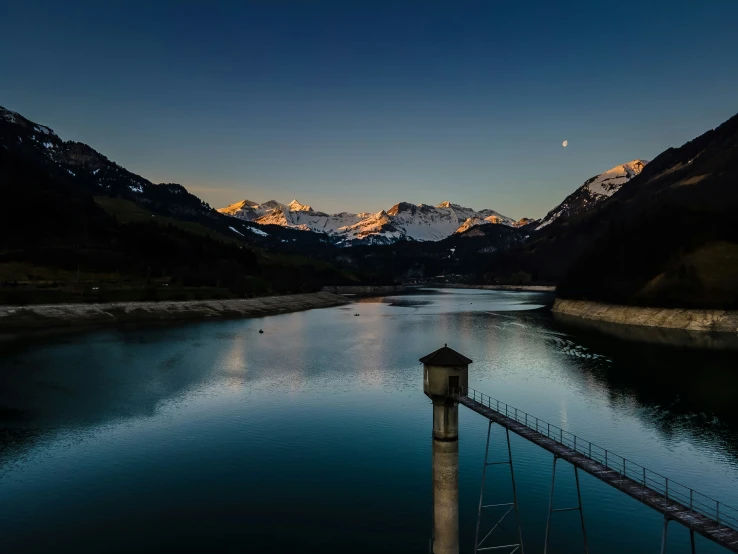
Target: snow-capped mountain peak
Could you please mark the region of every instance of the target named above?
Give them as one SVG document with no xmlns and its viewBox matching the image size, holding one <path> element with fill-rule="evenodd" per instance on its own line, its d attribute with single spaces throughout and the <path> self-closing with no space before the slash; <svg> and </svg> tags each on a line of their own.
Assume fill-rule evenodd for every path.
<svg viewBox="0 0 738 554">
<path fill-rule="evenodd" d="M 286 206 L 288 207 L 290 211 L 312 211 L 312 208 L 310 206 L 301 204 L 298 200 L 294 199 Z"/>
<path fill-rule="evenodd" d="M 623 164 L 619 165 L 587 181 L 584 186 L 592 193 L 607 197 L 618 191 L 622 185 L 633 177 L 641 172 L 643 168 L 648 162 L 644 160 L 634 160 Z"/>
<path fill-rule="evenodd" d="M 239 210 L 246 208 L 258 208 L 259 205 L 257 203 L 244 199 L 246 200 L 239 201 L 219 210 L 221 213 L 225 213 L 229 215 L 232 215 Z"/>
<path fill-rule="evenodd" d="M 221 213 L 249 221 L 251 221 L 262 215 L 263 209 L 258 203 L 246 199 L 217 210 Z"/>
<path fill-rule="evenodd" d="M 281 209 L 286 207 L 285 205 L 280 203 L 275 200 L 270 200 L 260 205 L 261 208 L 266 210 L 270 210 Z"/>
<path fill-rule="evenodd" d="M 567 218 L 590 209 L 614 194 L 627 182 L 641 172 L 648 161 L 638 159 L 618 165 L 585 181 L 582 185 L 542 219 L 535 230 L 539 230 L 558 220 Z"/>
</svg>

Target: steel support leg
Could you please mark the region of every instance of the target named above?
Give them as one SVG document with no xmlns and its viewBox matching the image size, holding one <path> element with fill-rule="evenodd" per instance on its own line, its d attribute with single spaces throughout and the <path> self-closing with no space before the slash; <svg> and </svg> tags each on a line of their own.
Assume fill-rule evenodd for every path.
<svg viewBox="0 0 738 554">
<path fill-rule="evenodd" d="M 556 469 L 556 464 L 558 456 L 554 455 L 552 475 L 552 480 L 549 504 L 549 509 L 547 518 L 543 553 L 547 554 L 548 542 L 550 531 L 551 516 L 554 512 L 573 511 L 579 511 L 582 530 L 585 554 L 588 554 L 588 543 L 582 505 L 580 484 L 578 474 L 578 468 L 574 466 L 575 479 L 576 485 L 578 505 L 573 508 L 553 509 L 555 487 Z"/>
<path fill-rule="evenodd" d="M 511 449 L 509 429 L 506 428 L 506 436 L 507 440 L 508 454 L 510 465 L 511 478 L 512 482 L 513 500 L 517 523 L 518 523 L 518 531 L 521 554 L 524 554 L 523 540 L 522 535 L 522 527 L 518 504 L 516 486 L 514 472 Z"/>
<path fill-rule="evenodd" d="M 488 465 L 489 447 L 492 423 L 490 419 L 488 427 L 483 470 L 480 491 L 480 496 L 475 537 L 475 547 L 474 552 L 476 553 L 480 544 L 479 537 L 479 533 L 483 507 L 483 501 L 486 473 Z"/>
<path fill-rule="evenodd" d="M 506 436 L 508 455 L 508 459 L 504 461 L 494 462 L 489 462 L 489 448 L 491 436 L 492 421 L 489 421 L 488 430 L 482 479 L 475 537 L 475 544 L 474 553 L 489 550 L 511 549 L 506 551 L 510 554 L 517 553 L 524 554 L 522 538 L 522 527 L 519 513 L 510 442 L 509 432 L 506 428 Z M 501 464 L 506 464 L 510 466 L 512 484 L 513 502 L 509 503 L 484 505 L 484 490 L 486 478 L 487 467 L 491 465 L 498 465 Z M 483 546 L 484 543 L 501 524 L 508 514 L 514 509 L 518 528 L 518 537 L 519 543 L 515 544 L 509 544 L 498 546 Z M 487 534 L 480 538 L 480 531 L 482 515 L 485 508 L 504 508 L 508 508 Z"/>
<path fill-rule="evenodd" d="M 690 534 L 691 552 L 692 554 L 696 554 L 694 529 L 690 529 Z"/>
<path fill-rule="evenodd" d="M 576 484 L 578 501 L 578 509 L 580 513 L 580 517 L 583 536 L 585 554 L 588 554 L 588 544 L 584 517 L 581 497 L 580 484 L 578 474 L 578 469 L 575 465 L 574 467 Z"/>
<path fill-rule="evenodd" d="M 553 512 L 553 503 L 555 483 L 556 469 L 556 464 L 558 456 L 554 454 L 553 463 L 552 480 L 550 496 L 548 513 L 546 525 L 543 554 L 547 554 L 548 541 L 550 526 L 551 516 Z"/>
<path fill-rule="evenodd" d="M 669 519 L 665 516 L 664 521 L 663 531 L 662 533 L 661 554 L 665 554 L 666 550 L 666 544 L 668 531 L 668 527 Z"/>
</svg>

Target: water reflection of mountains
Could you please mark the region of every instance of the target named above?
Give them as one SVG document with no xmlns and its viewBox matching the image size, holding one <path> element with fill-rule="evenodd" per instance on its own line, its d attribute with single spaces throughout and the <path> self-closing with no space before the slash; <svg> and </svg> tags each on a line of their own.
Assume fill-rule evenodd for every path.
<svg viewBox="0 0 738 554">
<path fill-rule="evenodd" d="M 203 339 L 213 340 L 198 326 L 162 328 L 159 333 L 131 335 L 112 330 L 99 334 L 58 337 L 39 343 L 37 339 L 30 338 L 0 345 L 0 465 L 46 437 L 76 429 L 90 429 L 103 424 L 135 418 L 153 416 L 163 401 L 180 396 L 214 377 L 219 372 L 204 360 L 200 363 L 180 363 L 185 359 L 199 361 Z M 125 362 L 125 372 L 121 373 L 118 363 L 110 363 L 111 358 Z M 140 358 L 142 350 L 148 355 Z"/>
<path fill-rule="evenodd" d="M 577 341 L 615 362 L 611 364 L 598 364 L 595 370 L 583 366 L 607 391 L 611 402 L 616 403 L 625 398 L 634 399 L 641 408 L 641 415 L 667 436 L 686 431 L 728 447 L 733 455 L 738 454 L 738 407 L 735 402 L 738 389 L 738 337 L 727 335 L 607 324 L 591 324 L 570 318 L 556 316 L 557 329 L 576 332 Z"/>
<path fill-rule="evenodd" d="M 556 312 L 552 312 L 556 320 L 571 328 L 593 331 L 622 340 L 643 343 L 657 344 L 677 348 L 724 350 L 731 350 L 738 351 L 738 333 L 718 333 L 690 331 L 679 329 L 675 329 L 629 325 L 586 319 Z"/>
<path fill-rule="evenodd" d="M 205 382 L 230 378 L 229 369 L 223 364 L 214 364 L 210 351 L 201 349 L 203 345 L 219 343 L 215 351 L 222 353 L 243 342 L 229 340 L 208 326 L 188 326 L 181 329 L 129 335 L 110 331 L 94 337 L 74 337 L 41 343 L 6 345 L 0 350 L 0 459 L 7 461 L 12 455 L 61 430 L 92 428 L 103 423 L 153 416 L 162 402 L 203 386 Z M 626 340 L 603 333 L 600 329 L 576 327 L 542 313 L 526 312 L 526 315 L 500 314 L 494 320 L 511 319 L 516 333 L 521 332 L 520 322 L 526 322 L 531 333 L 550 333 L 551 338 L 566 336 L 599 357 L 584 358 L 568 367 L 607 392 L 610 403 L 617 404 L 626 401 L 637 404 L 639 416 L 666 436 L 688 433 L 738 457 L 738 409 L 735 402 L 738 389 L 738 350 L 724 349 L 691 348 L 695 340 L 691 337 L 679 347 L 674 347 L 674 339 L 695 333 L 652 331 L 661 340 L 649 343 Z M 399 300 L 418 303 L 427 301 L 407 296 L 390 296 L 360 300 L 390 304 Z M 482 325 L 487 314 L 468 314 L 468 318 Z M 126 373 L 120 374 L 120 364 L 109 364 L 110 356 L 125 362 Z M 647 335 L 650 330 L 633 328 L 624 330 L 625 336 L 632 332 Z M 252 364 L 247 379 L 258 378 L 259 368 Z M 564 351 L 565 345 L 556 343 L 552 348 Z M 698 337 L 697 342 L 713 340 L 709 337 Z"/>
</svg>

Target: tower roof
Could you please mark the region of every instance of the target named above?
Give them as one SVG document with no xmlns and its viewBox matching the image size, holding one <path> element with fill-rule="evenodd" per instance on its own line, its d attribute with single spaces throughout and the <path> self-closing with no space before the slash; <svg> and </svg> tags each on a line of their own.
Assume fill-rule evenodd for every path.
<svg viewBox="0 0 738 554">
<path fill-rule="evenodd" d="M 466 365 L 473 363 L 472 360 L 464 356 L 458 352 L 444 345 L 445 346 L 425 356 L 419 360 L 422 363 L 428 365 L 452 367 Z"/>
</svg>

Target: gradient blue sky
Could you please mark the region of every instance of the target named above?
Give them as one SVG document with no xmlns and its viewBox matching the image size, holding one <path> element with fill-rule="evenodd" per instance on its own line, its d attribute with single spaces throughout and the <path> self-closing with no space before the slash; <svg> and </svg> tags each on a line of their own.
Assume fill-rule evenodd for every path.
<svg viewBox="0 0 738 554">
<path fill-rule="evenodd" d="M 54 129 L 61 137 L 86 142 L 123 166 L 155 182 L 179 182 L 216 207 L 243 199 L 290 201 L 293 197 L 324 211 L 378 211 L 400 201 L 436 203 L 447 199 L 473 208 L 491 208 L 513 217 L 540 217 L 587 178 L 633 158 L 651 159 L 666 148 L 683 143 L 738 113 L 738 5 L 737 1 L 579 2 L 351 1 L 171 2 L 68 1 L 40 2 L 3 2 L 0 41 L 0 104 Z"/>
</svg>

